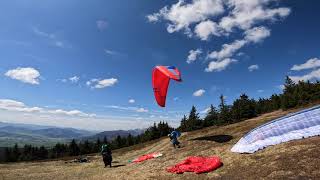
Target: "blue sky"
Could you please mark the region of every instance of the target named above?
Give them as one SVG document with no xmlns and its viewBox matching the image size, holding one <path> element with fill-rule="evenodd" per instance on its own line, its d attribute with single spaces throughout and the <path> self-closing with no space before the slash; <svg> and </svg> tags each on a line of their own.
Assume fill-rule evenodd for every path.
<svg viewBox="0 0 320 180">
<path fill-rule="evenodd" d="M 220 94 L 225 95 L 229 104 L 243 92 L 254 98 L 267 97 L 274 93 L 280 93 L 284 77 L 289 74 L 295 81 L 320 79 L 319 40 L 320 25 L 318 20 L 320 1 L 262 1 L 258 0 L 246 1 L 195 0 L 191 1 L 105 1 L 101 0 L 87 1 L 55 1 L 51 0 L 35 1 L 21 1 L 9 0 L 0 2 L 0 84 L 0 121 L 9 122 L 59 126 L 95 130 L 129 129 L 145 127 L 156 121 L 164 120 L 176 126 L 183 115 L 188 113 L 193 104 L 202 112 L 212 103 L 217 106 Z M 156 65 L 173 65 L 179 68 L 182 74 L 183 83 L 170 83 L 166 109 L 156 106 L 151 85 L 151 70 Z"/>
</svg>

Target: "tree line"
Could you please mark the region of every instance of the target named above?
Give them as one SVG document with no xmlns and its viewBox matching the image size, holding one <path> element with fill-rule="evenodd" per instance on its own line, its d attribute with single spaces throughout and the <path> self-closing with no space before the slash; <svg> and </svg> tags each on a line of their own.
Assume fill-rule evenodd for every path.
<svg viewBox="0 0 320 180">
<path fill-rule="evenodd" d="M 39 147 L 34 146 L 30 145 L 25 145 L 22 147 L 20 147 L 16 144 L 12 147 L 5 148 L 4 157 L 4 161 L 7 162 L 30 161 L 50 159 L 59 158 L 70 156 L 76 156 L 100 152 L 102 144 L 109 144 L 113 150 L 134 145 L 152 140 L 154 140 L 167 135 L 174 129 L 169 126 L 167 122 L 162 122 L 155 123 L 150 127 L 145 130 L 142 134 L 135 136 L 130 135 L 123 137 L 119 135 L 115 138 L 109 141 L 106 136 L 102 139 L 99 138 L 95 141 L 83 140 L 85 141 L 77 140 L 73 139 L 70 143 L 66 144 L 62 143 L 58 143 L 51 148 L 47 148 L 43 146 Z"/>
<path fill-rule="evenodd" d="M 241 94 L 231 105 L 227 105 L 223 95 L 220 96 L 220 102 L 217 108 L 211 105 L 205 117 L 201 119 L 194 105 L 192 107 L 188 116 L 184 115 L 178 128 L 178 130 L 185 132 L 187 131 L 191 131 L 211 126 L 220 126 L 235 123 L 270 112 L 281 109 L 286 110 L 292 108 L 304 106 L 311 103 L 318 102 L 320 99 L 320 84 L 319 80 L 314 83 L 300 81 L 296 83 L 286 76 L 282 94 L 274 94 L 267 98 L 260 98 L 256 100 L 245 94 Z M 165 136 L 171 132 L 173 128 L 169 126 L 167 122 L 160 122 L 148 128 L 141 135 L 133 136 L 130 134 L 126 137 L 118 136 L 109 142 L 105 136 L 102 140 L 98 138 L 96 141 L 80 141 L 72 140 L 69 144 L 57 143 L 53 148 L 37 147 L 26 145 L 23 147 L 14 146 L 6 149 L 4 154 L 6 162 L 28 161 L 48 159 L 59 158 L 69 156 L 75 156 L 99 152 L 102 144 L 109 144 L 112 149 L 116 149 L 126 147 L 156 139 Z"/>
<path fill-rule="evenodd" d="M 235 123 L 258 116 L 262 114 L 270 112 L 281 109 L 286 110 L 292 108 L 300 107 L 320 100 L 320 82 L 316 81 L 315 83 L 300 81 L 296 83 L 291 79 L 287 75 L 283 88 L 283 94 L 274 94 L 267 98 L 260 98 L 257 100 L 254 99 L 245 94 L 241 94 L 239 98 L 235 99 L 231 105 L 226 105 L 225 99 L 223 95 L 220 96 L 220 102 L 217 108 L 211 105 L 205 117 L 202 120 L 197 112 L 197 111 L 195 106 L 192 106 L 191 110 L 188 116 L 184 115 L 181 121 L 180 125 L 178 129 L 184 132 L 204 128 L 204 127 L 225 125 Z"/>
</svg>

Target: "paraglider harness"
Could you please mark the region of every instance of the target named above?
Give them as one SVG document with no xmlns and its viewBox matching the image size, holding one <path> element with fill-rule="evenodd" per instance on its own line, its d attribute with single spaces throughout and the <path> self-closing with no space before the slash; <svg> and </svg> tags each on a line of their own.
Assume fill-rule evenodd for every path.
<svg viewBox="0 0 320 180">
<path fill-rule="evenodd" d="M 105 145 L 102 145 L 101 150 L 101 155 L 102 155 L 105 167 L 107 167 L 109 165 L 111 169 L 112 164 L 111 166 L 112 160 L 112 153 L 110 148 L 107 144 L 103 144 Z"/>
<path fill-rule="evenodd" d="M 180 132 L 176 131 L 172 131 L 174 132 L 170 132 L 172 133 L 167 135 L 169 136 L 171 143 L 172 141 L 172 143 L 174 147 L 175 149 L 177 145 L 178 148 L 180 148 L 180 143 L 177 138 L 180 136 Z"/>
</svg>

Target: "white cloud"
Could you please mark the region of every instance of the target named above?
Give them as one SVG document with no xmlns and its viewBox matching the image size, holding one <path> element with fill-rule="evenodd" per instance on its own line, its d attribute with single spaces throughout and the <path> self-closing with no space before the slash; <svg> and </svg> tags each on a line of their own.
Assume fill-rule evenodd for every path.
<svg viewBox="0 0 320 180">
<path fill-rule="evenodd" d="M 307 60 L 307 62 L 303 63 L 304 64 L 294 65 L 291 69 L 291 70 L 296 71 L 298 71 L 308 69 L 313 69 L 319 67 L 320 67 L 320 59 L 316 58 L 312 58 L 312 59 Z"/>
<path fill-rule="evenodd" d="M 72 76 L 74 77 L 70 77 L 69 80 L 73 83 L 77 83 L 78 82 L 80 78 L 77 76 Z"/>
<path fill-rule="evenodd" d="M 280 18 L 284 18 L 289 15 L 291 9 L 287 8 L 273 8 L 275 9 L 268 8 L 268 4 L 269 4 L 274 0 L 228 0 L 226 4 L 231 11 L 228 15 L 222 18 L 219 23 L 219 26 L 223 29 L 228 32 L 232 32 L 234 28 L 245 30 L 249 29 L 256 24 L 265 21 L 274 21 Z"/>
<path fill-rule="evenodd" d="M 8 70 L 5 74 L 5 76 L 7 76 L 11 78 L 12 79 L 18 80 L 25 83 L 34 84 L 39 84 L 39 82 L 40 72 L 37 70 L 31 67 L 28 67 L 24 68 L 18 67 L 18 68 L 10 70 Z"/>
<path fill-rule="evenodd" d="M 220 61 L 211 61 L 208 66 L 205 70 L 207 72 L 219 72 L 226 69 L 227 67 L 233 63 L 237 62 L 237 60 L 228 58 L 224 59 Z"/>
<path fill-rule="evenodd" d="M 222 49 L 219 51 L 215 51 L 211 52 L 208 56 L 208 58 L 213 59 L 217 59 L 219 60 L 231 57 L 236 52 L 241 48 L 248 42 L 244 40 L 236 40 L 230 44 L 224 44 L 222 45 Z"/>
<path fill-rule="evenodd" d="M 208 17 L 212 17 L 223 13 L 224 9 L 223 4 L 221 0 L 193 0 L 190 4 L 186 3 L 182 0 L 179 0 L 177 3 L 168 8 L 167 6 L 159 10 L 159 12 L 147 16 L 149 22 L 156 22 L 163 18 L 164 19 L 170 22 L 167 27 L 167 31 L 170 33 L 176 32 L 182 30 L 186 33 L 190 35 L 190 26 L 191 24 L 206 20 Z"/>
<path fill-rule="evenodd" d="M 108 25 L 107 21 L 103 20 L 97 20 L 96 22 L 97 28 L 101 31 L 105 30 L 108 26 Z"/>
<path fill-rule="evenodd" d="M 181 98 L 177 97 L 174 97 L 173 100 L 175 101 L 177 101 Z"/>
<path fill-rule="evenodd" d="M 196 91 L 193 93 L 193 96 L 198 97 L 203 96 L 205 92 L 205 90 L 204 89 L 200 89 Z"/>
<path fill-rule="evenodd" d="M 135 111 L 142 113 L 148 112 L 148 110 L 143 108 L 139 108 Z"/>
<path fill-rule="evenodd" d="M 251 29 L 246 30 L 245 33 L 245 39 L 248 41 L 246 42 L 250 42 L 257 43 L 263 41 L 266 37 L 270 36 L 270 30 L 268 28 L 261 26 L 259 27 L 255 27 Z"/>
<path fill-rule="evenodd" d="M 222 34 L 219 32 L 219 28 L 218 25 L 214 22 L 210 20 L 205 20 L 207 21 L 203 21 L 196 25 L 195 29 L 194 31 L 197 36 L 202 40 L 208 40 L 211 35 L 219 36 Z"/>
<path fill-rule="evenodd" d="M 93 114 L 88 114 L 78 110 L 72 110 L 68 111 L 60 109 L 55 109 L 57 110 L 47 110 L 47 113 L 54 114 L 63 115 L 74 116 L 89 117 L 94 117 L 97 115 Z"/>
<path fill-rule="evenodd" d="M 63 127 L 67 127 L 99 131 L 112 130 L 142 128 L 148 127 L 153 124 L 153 121 L 150 121 L 150 118 L 154 118 L 156 116 L 149 117 L 150 113 L 139 113 L 139 116 L 143 117 L 143 119 L 135 119 L 135 117 L 127 116 L 110 116 L 98 115 L 84 112 L 76 109 L 72 110 L 58 109 L 53 109 L 46 107 L 38 107 L 28 106 L 21 102 L 15 100 L 9 99 L 0 99 L 0 120 L 1 122 L 30 124 Z M 174 127 L 178 127 L 180 120 L 181 116 L 170 119 L 171 117 L 167 119 L 168 123 Z M 145 109 L 134 108 L 132 112 L 137 112 L 138 110 L 142 112 L 149 112 Z"/>
<path fill-rule="evenodd" d="M 320 69 L 316 69 L 318 70 L 315 70 L 305 75 L 299 76 L 289 76 L 293 81 L 297 83 L 297 82 L 301 81 L 305 81 L 318 80 L 320 79 Z"/>
<path fill-rule="evenodd" d="M 117 83 L 118 83 L 118 79 L 114 78 L 111 78 L 107 79 L 101 79 L 103 80 L 97 79 L 91 79 L 91 80 L 86 82 L 86 85 L 91 87 L 92 88 L 99 89 L 108 87 L 112 87 L 113 86 Z"/>
<path fill-rule="evenodd" d="M 248 30 L 244 32 L 245 36 L 244 39 L 240 40 L 236 40 L 230 44 L 224 44 L 222 45 L 222 49 L 219 51 L 215 51 L 211 52 L 208 56 L 208 58 L 213 59 L 217 59 L 219 60 L 232 57 L 236 52 L 244 46 L 250 43 L 257 43 L 263 41 L 266 37 L 270 36 L 270 30 L 265 27 L 255 27 L 253 28 Z"/>
<path fill-rule="evenodd" d="M 157 22 L 163 19 L 169 22 L 167 26 L 168 33 L 173 33 L 182 30 L 188 35 L 192 35 L 192 31 L 190 25 L 197 23 L 199 24 L 195 26 L 195 34 L 203 40 L 207 40 L 210 35 L 218 36 L 222 35 L 228 36 L 235 29 L 247 30 L 259 23 L 266 21 L 275 21 L 284 18 L 289 15 L 291 10 L 285 7 L 276 8 L 271 8 L 270 4 L 275 0 L 227 0 L 223 1 L 219 0 L 194 0 L 188 4 L 184 0 L 180 0 L 175 4 L 171 5 L 170 7 L 166 6 L 161 9 L 156 13 L 147 16 L 148 22 Z M 222 18 L 217 17 L 223 14 Z"/>
<path fill-rule="evenodd" d="M 197 49 L 195 50 L 191 50 L 190 49 L 189 54 L 187 58 L 187 63 L 189 64 L 197 60 L 197 58 L 202 52 L 202 50 L 201 49 Z"/>
<path fill-rule="evenodd" d="M 245 37 L 241 40 L 236 40 L 230 44 L 223 44 L 221 50 L 219 51 L 214 51 L 209 54 L 208 54 L 207 58 L 212 59 L 217 59 L 217 61 L 211 61 L 205 71 L 209 72 L 216 71 L 221 71 L 225 69 L 229 65 L 233 62 L 236 62 L 236 60 L 230 58 L 236 53 L 236 52 L 244 46 L 251 43 L 257 43 L 263 41 L 266 37 L 270 36 L 270 30 L 264 27 L 255 27 L 253 28 L 248 30 L 244 32 Z"/>
<path fill-rule="evenodd" d="M 211 65 L 228 58 L 232 58 L 235 53 L 245 45 L 257 43 L 263 41 L 266 37 L 270 36 L 270 30 L 264 26 L 255 27 L 264 22 L 274 22 L 282 19 L 288 16 L 291 12 L 290 8 L 284 7 L 276 7 L 280 4 L 273 1 L 280 1 L 278 0 L 208 0 L 193 0 L 189 3 L 183 0 L 179 0 L 177 3 L 162 8 L 157 12 L 147 16 L 149 22 L 158 22 L 162 20 L 168 21 L 167 26 L 167 31 L 170 33 L 182 31 L 191 38 L 194 35 L 202 40 L 209 40 L 211 36 L 231 36 L 231 33 L 243 32 L 245 38 L 238 40 L 234 40 L 232 43 L 223 45 L 220 51 L 211 51 L 206 58 L 218 60 L 215 62 L 211 63 Z"/>
<path fill-rule="evenodd" d="M 0 109 L 5 110 L 11 111 L 26 112 L 38 112 L 42 110 L 42 108 L 36 107 L 27 107 L 24 103 L 17 101 L 9 99 L 0 99 Z"/>
<path fill-rule="evenodd" d="M 73 110 L 69 111 L 60 109 L 56 109 L 54 110 L 45 108 L 35 107 L 30 107 L 21 102 L 15 100 L 7 99 L 0 99 L 0 109 L 10 111 L 22 112 L 31 113 L 37 113 L 52 114 L 56 114 L 72 116 L 90 117 L 94 117 L 96 115 L 92 114 L 88 114 L 78 110 Z"/>
<path fill-rule="evenodd" d="M 129 99 L 129 101 L 128 102 L 132 104 L 136 102 L 135 101 L 134 99 Z"/>
<path fill-rule="evenodd" d="M 255 65 L 250 65 L 248 68 L 249 71 L 251 72 L 259 69 L 259 67 L 256 63 Z"/>
<path fill-rule="evenodd" d="M 106 108 L 110 108 L 124 111 L 128 111 L 141 112 L 149 112 L 149 110 L 141 107 L 126 107 L 114 105 L 110 105 L 112 106 L 105 106 Z"/>
<path fill-rule="evenodd" d="M 259 93 L 263 93 L 264 91 L 265 90 L 260 90 L 262 89 L 256 91 Z"/>
</svg>

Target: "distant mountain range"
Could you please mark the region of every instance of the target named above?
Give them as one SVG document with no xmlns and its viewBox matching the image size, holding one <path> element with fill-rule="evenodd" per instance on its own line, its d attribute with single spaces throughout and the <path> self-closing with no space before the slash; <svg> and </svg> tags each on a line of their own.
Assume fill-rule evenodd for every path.
<svg viewBox="0 0 320 180">
<path fill-rule="evenodd" d="M 108 140 L 111 140 L 115 138 L 119 135 L 122 137 L 125 137 L 129 135 L 130 133 L 132 136 L 136 136 L 144 132 L 144 130 L 140 129 L 135 129 L 133 130 L 123 130 L 105 131 L 101 132 L 96 134 L 92 136 L 82 138 L 82 140 L 96 141 L 99 137 L 100 140 L 102 140 L 104 139 L 105 136 Z"/>
<path fill-rule="evenodd" d="M 40 145 L 49 146 L 53 146 L 58 142 L 63 143 L 67 143 L 72 139 L 83 140 L 96 141 L 99 137 L 102 141 L 105 136 L 109 140 L 111 140 L 119 135 L 123 137 L 130 134 L 134 136 L 140 134 L 144 131 L 139 129 L 124 131 L 126 130 L 104 131 L 99 133 L 90 131 L 82 130 L 71 128 L 64 128 L 49 126 L 43 126 L 27 124 L 22 124 L 6 123 L 0 122 L 0 147 L 5 147 L 12 146 L 16 143 L 21 146 L 25 144 L 30 144 L 36 146 L 42 146 Z"/>
</svg>

